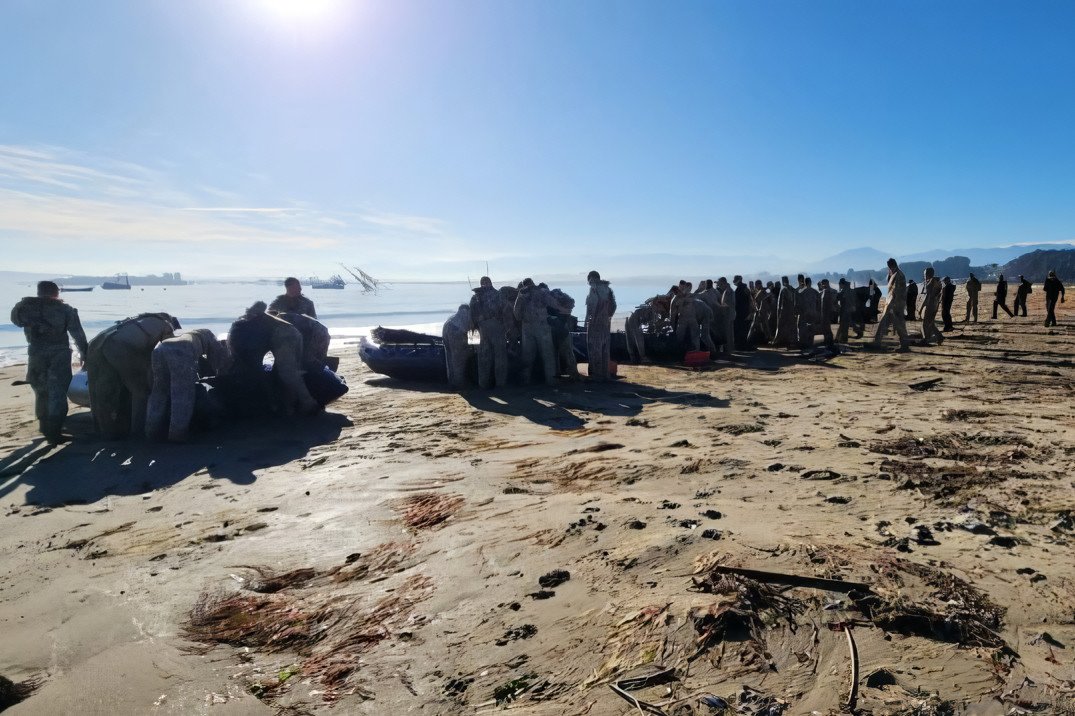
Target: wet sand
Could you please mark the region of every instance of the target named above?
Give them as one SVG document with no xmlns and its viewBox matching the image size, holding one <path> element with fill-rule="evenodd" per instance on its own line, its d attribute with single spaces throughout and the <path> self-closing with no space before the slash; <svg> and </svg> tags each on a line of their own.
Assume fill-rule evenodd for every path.
<svg viewBox="0 0 1075 716">
<path fill-rule="evenodd" d="M 1007 713 L 1015 705 L 1047 704 L 1047 713 L 1071 713 L 1075 680 L 1075 526 L 1064 511 L 1075 510 L 1075 316 L 1060 304 L 1058 327 L 1045 329 L 1041 287 L 1030 296 L 1030 318 L 989 320 L 991 287 L 986 286 L 979 325 L 958 325 L 941 347 L 872 351 L 859 342 L 829 361 L 765 349 L 699 370 L 661 366 L 621 366 L 617 382 L 462 394 L 378 376 L 362 366 L 352 345 L 342 352 L 341 370 L 352 391 L 315 419 L 234 425 L 177 447 L 94 439 L 87 410 L 74 408 L 67 425 L 75 440 L 52 450 L 36 441 L 30 388 L 12 385 L 24 369 L 0 369 L 0 676 L 40 682 L 34 694 L 7 713 L 359 713 L 638 714 L 607 685 L 657 664 L 676 668 L 677 681 L 634 692 L 649 702 L 686 699 L 666 713 L 691 713 L 701 691 L 731 700 L 744 684 L 788 703 L 786 714 L 838 713 L 849 692 L 848 638 L 826 624 L 865 618 L 843 592 L 773 583 L 694 586 L 716 565 L 869 583 L 888 608 L 949 619 L 947 624 L 897 619 L 852 629 L 859 657 L 858 706 L 865 713 Z M 570 574 L 566 581 L 542 578 L 558 569 Z M 237 643 L 212 643 L 227 631 Z"/>
</svg>

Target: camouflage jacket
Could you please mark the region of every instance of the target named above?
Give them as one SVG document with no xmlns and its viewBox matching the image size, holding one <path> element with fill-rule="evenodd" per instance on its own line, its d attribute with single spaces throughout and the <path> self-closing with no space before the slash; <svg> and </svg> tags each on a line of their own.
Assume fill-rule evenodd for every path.
<svg viewBox="0 0 1075 716">
<path fill-rule="evenodd" d="M 313 302 L 309 299 L 301 294 L 295 297 L 291 297 L 286 294 L 277 296 L 268 307 L 268 311 L 279 313 L 295 313 L 307 315 L 316 319 L 316 314 Z"/>
<path fill-rule="evenodd" d="M 494 320 L 505 322 L 510 312 L 510 306 L 499 290 L 490 286 L 481 286 L 473 290 L 473 295 L 470 300 L 470 317 L 475 326 L 480 325 L 483 321 Z"/>
<path fill-rule="evenodd" d="M 617 306 L 613 291 L 609 286 L 609 281 L 598 281 L 591 286 L 586 302 L 587 324 L 594 323 L 600 325 L 608 325 L 616 310 Z"/>
<path fill-rule="evenodd" d="M 555 305 L 548 290 L 534 286 L 521 289 L 514 305 L 514 317 L 524 323 L 530 323 L 547 324 L 548 308 Z"/>
<path fill-rule="evenodd" d="M 56 298 L 27 297 L 18 302 L 11 311 L 11 323 L 23 329 L 31 352 L 69 348 L 68 334 L 74 340 L 80 352 L 85 355 L 87 351 L 87 340 L 79 319 L 77 309 Z"/>
</svg>

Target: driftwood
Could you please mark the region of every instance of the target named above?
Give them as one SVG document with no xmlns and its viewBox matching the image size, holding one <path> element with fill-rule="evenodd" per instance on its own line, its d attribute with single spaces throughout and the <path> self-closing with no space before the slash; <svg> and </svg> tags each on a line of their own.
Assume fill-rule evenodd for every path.
<svg viewBox="0 0 1075 716">
<path fill-rule="evenodd" d="M 708 571 L 723 574 L 730 574 L 742 576 L 762 582 L 779 583 L 800 587 L 805 587 L 845 593 L 854 590 L 868 592 L 872 591 L 870 585 L 863 583 L 797 575 L 792 575 L 766 571 L 740 568 L 720 565 L 713 565 Z"/>
</svg>

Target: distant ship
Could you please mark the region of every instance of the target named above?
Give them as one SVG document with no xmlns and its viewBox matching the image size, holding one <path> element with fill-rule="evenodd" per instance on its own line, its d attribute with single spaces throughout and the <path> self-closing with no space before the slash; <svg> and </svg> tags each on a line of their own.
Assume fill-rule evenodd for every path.
<svg viewBox="0 0 1075 716">
<path fill-rule="evenodd" d="M 308 282 L 312 289 L 343 289 L 346 284 L 340 275 L 333 275 L 330 279 L 323 281 L 315 277 L 311 277 Z"/>
<path fill-rule="evenodd" d="M 113 281 L 106 281 L 102 283 L 101 287 L 106 290 L 130 290 L 131 288 L 130 282 L 127 274 L 116 274 L 116 275 Z M 122 275 L 123 282 L 119 283 Z"/>
</svg>

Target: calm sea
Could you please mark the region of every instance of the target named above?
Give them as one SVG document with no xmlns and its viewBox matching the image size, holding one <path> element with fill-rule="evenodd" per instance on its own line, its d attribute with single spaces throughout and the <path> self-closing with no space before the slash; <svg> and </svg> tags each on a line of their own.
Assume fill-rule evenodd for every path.
<svg viewBox="0 0 1075 716">
<path fill-rule="evenodd" d="M 227 283 L 207 282 L 180 286 L 136 286 L 128 291 L 108 291 L 97 287 L 91 292 L 62 293 L 63 300 L 77 308 L 86 334 L 89 339 L 118 320 L 144 312 L 166 312 L 178 317 L 184 329 L 208 328 L 219 334 L 226 333 L 232 322 L 257 300 L 269 302 L 283 290 L 277 283 Z M 466 282 L 447 283 L 389 283 L 375 294 L 364 293 L 359 285 L 349 285 L 341 290 L 304 290 L 305 294 L 315 302 L 318 318 L 330 329 L 337 352 L 344 343 L 352 343 L 375 326 L 403 327 L 439 335 L 444 321 L 463 303 L 469 302 L 472 291 Z M 36 293 L 36 284 L 11 282 L 0 287 L 0 366 L 26 362 L 26 344 L 23 331 L 10 323 L 9 310 L 19 299 Z M 617 317 L 623 317 L 647 298 L 668 289 L 670 282 L 662 284 L 612 282 L 620 310 Z M 583 313 L 588 286 L 579 285 L 557 285 L 576 300 L 576 317 Z"/>
</svg>

